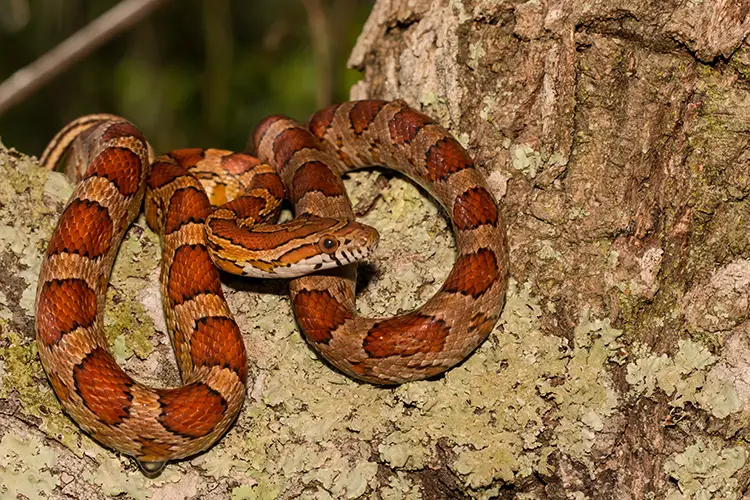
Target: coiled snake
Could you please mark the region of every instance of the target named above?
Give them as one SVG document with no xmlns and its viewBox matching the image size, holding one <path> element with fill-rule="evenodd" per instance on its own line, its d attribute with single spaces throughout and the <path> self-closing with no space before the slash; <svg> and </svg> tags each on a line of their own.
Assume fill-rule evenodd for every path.
<svg viewBox="0 0 750 500">
<path fill-rule="evenodd" d="M 308 128 L 280 115 L 267 118 L 257 127 L 254 137 L 259 159 L 222 150 L 180 149 L 149 162 L 149 145 L 133 124 L 113 115 L 89 115 L 74 121 L 60 131 L 45 150 L 40 163 L 52 169 L 67 151 L 67 171 L 78 183 L 49 241 L 40 272 L 36 311 L 37 345 L 45 371 L 64 409 L 85 430 L 103 444 L 135 458 L 146 474 L 157 475 L 168 461 L 195 455 L 215 443 L 235 419 L 243 403 L 248 370 L 242 337 L 222 294 L 217 267 L 236 274 L 263 277 L 292 277 L 318 271 L 289 282 L 295 316 L 308 343 L 334 366 L 355 379 L 386 386 L 438 375 L 464 359 L 487 337 L 498 319 L 507 286 L 507 244 L 499 207 L 469 155 L 445 129 L 401 101 L 352 101 L 324 109 L 311 117 Z M 383 165 L 409 176 L 430 192 L 450 215 L 455 233 L 458 258 L 440 290 L 418 310 L 392 318 L 372 319 L 357 316 L 354 303 L 355 267 L 346 265 L 366 258 L 379 240 L 376 230 L 352 221 L 354 214 L 340 177 L 346 171 L 371 165 Z M 183 383 L 182 387 L 156 390 L 135 381 L 115 364 L 103 330 L 104 299 L 112 264 L 125 231 L 139 211 L 144 192 L 147 221 L 162 239 L 161 285 L 166 319 Z M 297 218 L 280 225 L 262 225 L 274 220 L 285 190 L 294 205 Z M 204 188 L 210 191 L 216 204 L 236 198 L 213 211 Z"/>
</svg>

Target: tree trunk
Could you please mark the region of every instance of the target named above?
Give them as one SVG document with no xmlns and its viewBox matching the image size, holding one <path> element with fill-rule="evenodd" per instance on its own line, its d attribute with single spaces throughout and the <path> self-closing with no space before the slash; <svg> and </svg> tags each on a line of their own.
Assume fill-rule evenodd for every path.
<svg viewBox="0 0 750 500">
<path fill-rule="evenodd" d="M 473 155 L 501 203 L 510 238 L 512 283 L 504 313 L 491 338 L 466 361 L 440 378 L 386 390 L 352 382 L 316 359 L 298 333 L 282 286 L 228 279 L 226 293 L 246 338 L 254 382 L 238 422 L 219 445 L 191 461 L 172 464 L 156 482 L 144 479 L 132 464 L 87 439 L 61 411 L 41 369 L 33 343 L 33 302 L 41 253 L 71 188 L 60 175 L 43 173 L 30 159 L 0 149 L 0 257 L 5 277 L 0 284 L 0 485 L 0 495 L 96 498 L 123 492 L 135 498 L 473 498 L 627 499 L 632 498 L 741 498 L 748 489 L 748 465 L 750 293 L 750 155 L 746 151 L 750 126 L 750 3 L 743 0 L 690 0 L 686 2 L 548 1 L 380 0 L 371 15 L 349 62 L 365 72 L 351 97 L 402 98 L 447 126 Z M 446 277 L 453 258 L 450 229 L 434 203 L 409 181 L 376 171 L 353 174 L 346 183 L 356 203 L 381 195 L 362 219 L 380 229 L 383 241 L 358 305 L 365 315 L 389 315 L 425 302 Z M 178 381 L 164 328 L 157 282 L 158 241 L 141 220 L 128 234 L 113 275 L 107 312 L 108 332 L 120 363 L 148 383 L 163 385 Z"/>
</svg>

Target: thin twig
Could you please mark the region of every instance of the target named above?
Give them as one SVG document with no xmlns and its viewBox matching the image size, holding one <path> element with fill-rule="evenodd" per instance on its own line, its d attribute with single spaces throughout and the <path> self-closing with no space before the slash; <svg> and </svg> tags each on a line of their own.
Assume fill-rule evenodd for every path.
<svg viewBox="0 0 750 500">
<path fill-rule="evenodd" d="M 62 72 L 116 35 L 134 25 L 167 0 L 124 0 L 118 4 L 29 65 L 17 71 L 0 85 L 0 115 L 23 100 Z"/>
<path fill-rule="evenodd" d="M 331 46 L 328 25 L 325 10 L 320 0 L 302 0 L 307 11 L 309 28 L 314 52 L 317 72 L 316 99 L 318 108 L 322 108 L 327 106 L 331 103 L 332 95 L 331 66 Z"/>
</svg>

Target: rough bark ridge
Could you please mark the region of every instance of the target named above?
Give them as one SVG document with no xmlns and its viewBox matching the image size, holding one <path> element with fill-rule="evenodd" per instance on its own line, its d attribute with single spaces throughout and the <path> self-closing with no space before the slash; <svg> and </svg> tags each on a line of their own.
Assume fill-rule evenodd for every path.
<svg viewBox="0 0 750 500">
<path fill-rule="evenodd" d="M 441 118 L 474 153 L 503 202 L 511 244 L 511 273 L 537 309 L 534 317 L 546 343 L 558 338 L 565 369 L 539 369 L 534 384 L 544 403 L 534 412 L 540 424 L 533 439 L 525 438 L 522 453 L 493 459 L 508 462 L 537 455 L 532 475 L 516 462 L 513 479 L 494 475 L 513 491 L 544 497 L 641 498 L 648 496 L 736 498 L 747 489 L 748 353 L 748 200 L 749 55 L 750 5 L 746 2 L 583 2 L 530 0 L 526 2 L 462 1 L 379 1 L 349 62 L 365 70 L 365 80 L 354 89 L 353 96 L 402 97 Z M 581 363 L 590 364 L 597 341 L 604 344 L 606 361 L 588 382 Z M 526 336 L 529 360 L 539 364 L 539 345 Z M 586 322 L 617 329 L 617 334 L 593 330 Z M 513 333 L 506 310 L 504 333 Z M 517 405 L 531 404 L 525 396 Z"/>
<path fill-rule="evenodd" d="M 502 320 L 489 340 L 466 362 L 438 380 L 415 383 L 393 390 L 355 384 L 315 359 L 298 334 L 282 286 L 228 280 L 226 293 L 245 335 L 255 381 L 239 421 L 219 445 L 191 461 L 174 464 L 156 481 L 145 480 L 131 463 L 89 441 L 62 412 L 41 370 L 33 343 L 33 301 L 41 253 L 71 188 L 60 175 L 43 172 L 29 159 L 0 147 L 0 260 L 5 277 L 0 284 L 0 497 L 102 498 L 119 493 L 132 498 L 555 498 L 741 498 L 750 483 L 748 459 L 750 302 L 749 200 L 750 58 L 748 2 L 542 1 L 383 0 L 377 3 L 350 61 L 366 75 L 352 97 L 403 98 L 446 124 L 475 157 L 502 204 L 509 228 L 513 282 Z M 386 315 L 418 305 L 439 287 L 453 260 L 450 231 L 435 206 L 409 182 L 376 172 L 353 174 L 346 184 L 356 200 L 371 201 L 373 191 L 382 194 L 362 220 L 379 228 L 383 242 L 358 306 L 365 315 Z M 147 382 L 163 385 L 177 380 L 164 328 L 157 279 L 158 242 L 140 221 L 129 233 L 114 270 L 107 313 L 108 332 L 120 362 Z"/>
</svg>

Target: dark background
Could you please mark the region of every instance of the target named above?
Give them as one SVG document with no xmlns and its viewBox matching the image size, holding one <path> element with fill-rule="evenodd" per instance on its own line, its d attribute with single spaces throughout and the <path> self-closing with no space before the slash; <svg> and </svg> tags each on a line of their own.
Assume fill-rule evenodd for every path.
<svg viewBox="0 0 750 500">
<path fill-rule="evenodd" d="M 270 1 L 174 0 L 161 5 L 152 14 L 132 28 L 120 34 L 0 116 L 0 138 L 5 145 L 38 156 L 56 131 L 70 120 L 83 114 L 101 112 L 117 113 L 131 120 L 144 132 L 158 153 L 180 147 L 212 147 L 243 150 L 254 125 L 266 115 L 282 113 L 301 120 L 328 103 L 347 100 L 350 86 L 361 77 L 357 71 L 346 69 L 346 60 L 371 9 L 373 0 L 276 0 Z M 117 3 L 113 0 L 0 0 L 0 82 L 30 63 Z M 327 45 L 330 49 L 327 57 L 318 47 Z"/>
</svg>

